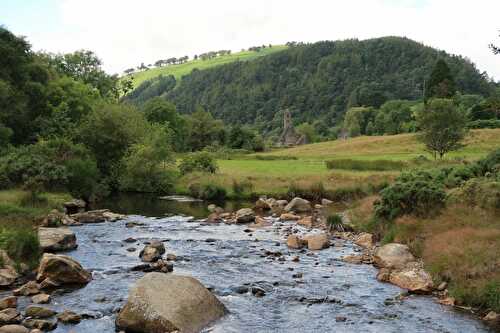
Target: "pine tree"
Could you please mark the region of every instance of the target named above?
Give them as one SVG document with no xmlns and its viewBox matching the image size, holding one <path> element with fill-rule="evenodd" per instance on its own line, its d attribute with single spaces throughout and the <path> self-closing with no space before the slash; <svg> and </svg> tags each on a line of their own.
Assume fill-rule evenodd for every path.
<svg viewBox="0 0 500 333">
<path fill-rule="evenodd" d="M 456 91 L 456 85 L 452 74 L 446 62 L 442 59 L 439 59 L 433 69 L 426 87 L 425 96 L 426 101 L 431 98 L 449 98 L 453 97 Z"/>
</svg>

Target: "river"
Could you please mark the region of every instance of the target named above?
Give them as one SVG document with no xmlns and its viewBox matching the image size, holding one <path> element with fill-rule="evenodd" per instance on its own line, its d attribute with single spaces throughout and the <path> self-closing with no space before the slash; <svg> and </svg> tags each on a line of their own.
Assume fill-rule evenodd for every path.
<svg viewBox="0 0 500 333">
<path fill-rule="evenodd" d="M 185 203 L 167 202 L 144 196 L 123 196 L 104 203 L 115 212 L 130 214 L 126 220 L 73 227 L 79 245 L 77 249 L 67 253 L 93 272 L 93 279 L 85 288 L 54 294 L 50 307 L 59 310 L 68 309 L 90 317 L 75 326 L 59 325 L 55 332 L 99 332 L 108 333 L 115 332 L 114 320 L 117 312 L 126 301 L 129 287 L 145 273 L 129 271 L 132 267 L 141 263 L 138 255 L 145 242 L 155 239 L 163 241 L 168 253 L 174 253 L 178 259 L 174 264 L 174 274 L 192 275 L 210 288 L 229 310 L 230 314 L 206 329 L 207 332 L 438 332 L 490 332 L 483 323 L 469 315 L 438 304 L 432 297 L 411 296 L 401 301 L 393 300 L 403 290 L 390 284 L 376 281 L 377 270 L 369 265 L 356 265 L 342 262 L 340 257 L 360 251 L 353 243 L 335 239 L 334 246 L 319 252 L 289 250 L 280 231 L 283 225 L 276 220 L 273 226 L 248 232 L 245 225 L 205 224 L 195 218 L 206 216 L 205 203 Z M 251 292 L 240 294 L 242 286 L 258 287 L 265 291 L 265 297 L 256 297 Z M 266 251 L 283 253 L 286 261 L 279 261 L 276 257 L 265 255 Z M 142 224 L 128 229 L 125 223 L 133 221 Z M 128 238 L 137 239 L 134 243 L 123 242 Z M 295 262 L 290 259 L 298 255 L 301 261 Z M 245 204 L 235 203 L 233 209 Z"/>
</svg>

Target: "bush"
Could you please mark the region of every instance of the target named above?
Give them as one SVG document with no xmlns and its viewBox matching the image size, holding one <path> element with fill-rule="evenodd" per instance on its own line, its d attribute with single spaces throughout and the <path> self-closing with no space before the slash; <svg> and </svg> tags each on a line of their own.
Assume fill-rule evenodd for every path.
<svg viewBox="0 0 500 333">
<path fill-rule="evenodd" d="M 67 189 L 72 196 L 76 198 L 81 198 L 87 201 L 90 201 L 91 197 L 95 192 L 97 187 L 97 181 L 100 177 L 96 162 L 90 159 L 85 160 L 83 159 L 76 159 L 66 162 L 66 168 L 68 173 L 67 182 Z"/>
<path fill-rule="evenodd" d="M 192 197 L 204 200 L 219 201 L 225 200 L 227 196 L 226 190 L 222 187 L 215 184 L 207 183 L 209 184 L 202 184 L 194 183 L 189 186 L 189 192 Z"/>
<path fill-rule="evenodd" d="M 5 229 L 0 229 L 0 248 L 6 251 L 10 258 L 14 260 L 17 263 L 24 262 L 29 264 L 30 268 L 34 267 L 37 263 L 41 253 L 37 233 L 31 228 L 23 227 L 25 228 Z"/>
<path fill-rule="evenodd" d="M 333 231 L 343 232 L 346 231 L 346 227 L 343 223 L 342 216 L 339 214 L 334 214 L 327 217 L 327 223 L 326 223 L 328 227 L 330 232 Z"/>
<path fill-rule="evenodd" d="M 206 172 L 211 173 L 215 173 L 218 169 L 216 161 L 210 153 L 202 151 L 203 152 L 197 152 L 188 154 L 181 162 L 179 165 L 179 169 L 182 175 L 196 171 Z"/>
<path fill-rule="evenodd" d="M 336 169 L 355 170 L 362 171 L 369 170 L 380 171 L 384 171 L 401 170 L 408 165 L 404 162 L 400 161 L 382 160 L 363 160 L 341 159 L 326 161 L 326 165 L 328 169 Z"/>
<path fill-rule="evenodd" d="M 246 193 L 250 194 L 252 192 L 253 188 L 253 184 L 249 181 L 244 181 L 238 182 L 237 180 L 233 180 L 232 187 L 233 193 L 236 199 L 237 198 L 244 198 Z"/>
<path fill-rule="evenodd" d="M 380 192 L 381 196 L 381 200 L 375 203 L 375 212 L 377 217 L 383 218 L 388 220 L 392 220 L 405 214 L 412 214 L 420 217 L 424 217 L 432 214 L 436 212 L 444 206 L 446 195 L 442 186 L 432 181 L 416 180 L 411 180 L 406 182 L 398 181 Z"/>
<path fill-rule="evenodd" d="M 491 129 L 500 128 L 500 119 L 481 119 L 483 120 L 478 120 L 472 121 L 468 123 L 468 127 L 472 129 L 484 129 L 486 128 Z"/>
<path fill-rule="evenodd" d="M 307 188 L 303 188 L 299 186 L 294 182 L 291 182 L 287 190 L 287 195 L 288 199 L 292 199 L 295 197 L 300 197 L 308 200 L 315 201 L 319 201 L 323 198 L 329 198 L 329 193 L 324 186 L 322 182 L 313 183 Z"/>
<path fill-rule="evenodd" d="M 298 158 L 294 156 L 289 156 L 271 155 L 257 155 L 256 154 L 255 159 L 260 160 L 297 160 Z"/>
</svg>

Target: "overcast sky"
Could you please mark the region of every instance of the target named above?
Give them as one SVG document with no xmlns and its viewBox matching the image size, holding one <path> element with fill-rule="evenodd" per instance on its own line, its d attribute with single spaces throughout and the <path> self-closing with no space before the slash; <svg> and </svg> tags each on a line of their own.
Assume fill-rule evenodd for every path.
<svg viewBox="0 0 500 333">
<path fill-rule="evenodd" d="M 500 43 L 500 0 L 252 0 L 178 0 L 0 0 L 0 22 L 16 34 L 26 36 L 36 50 L 44 50 L 54 52 L 68 52 L 83 48 L 93 50 L 103 60 L 105 69 L 111 73 L 118 73 L 143 62 L 150 63 L 158 59 L 195 54 L 218 49 L 231 49 L 235 51 L 255 45 L 268 44 L 283 44 L 289 41 L 299 41 L 310 42 L 351 38 L 363 39 L 390 35 L 405 36 L 428 45 L 470 58 L 479 68 L 500 81 L 500 56 L 493 55 L 487 45 L 492 42 Z"/>
</svg>

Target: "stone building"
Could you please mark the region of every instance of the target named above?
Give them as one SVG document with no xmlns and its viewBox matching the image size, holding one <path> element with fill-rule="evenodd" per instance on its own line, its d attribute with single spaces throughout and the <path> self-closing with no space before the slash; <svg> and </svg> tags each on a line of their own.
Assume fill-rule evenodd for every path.
<svg viewBox="0 0 500 333">
<path fill-rule="evenodd" d="M 306 137 L 296 132 L 292 122 L 291 114 L 289 110 L 285 110 L 284 113 L 283 131 L 278 141 L 278 146 L 293 146 L 305 144 L 307 143 Z"/>
</svg>

